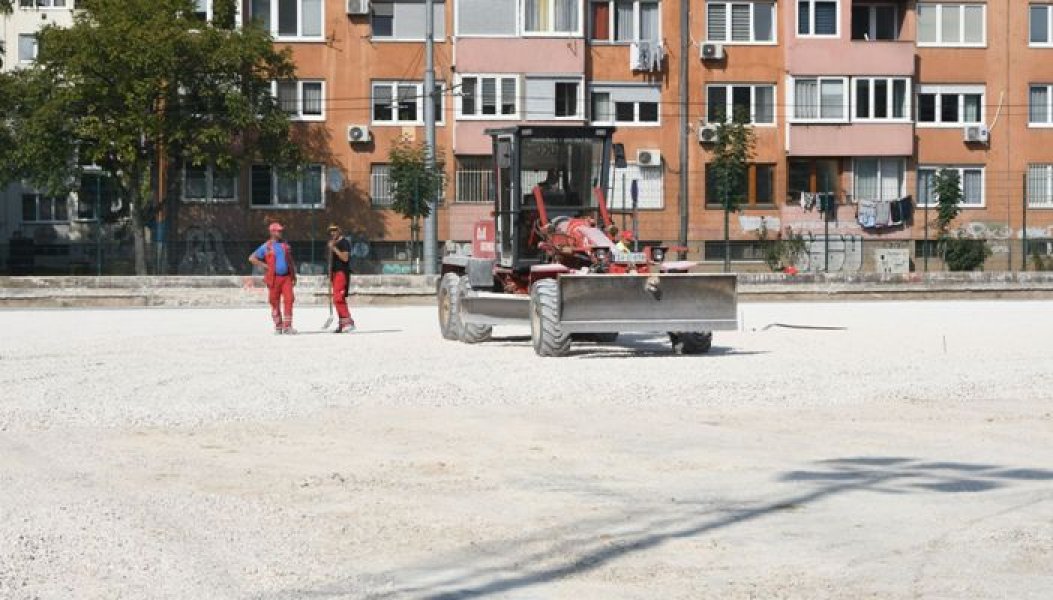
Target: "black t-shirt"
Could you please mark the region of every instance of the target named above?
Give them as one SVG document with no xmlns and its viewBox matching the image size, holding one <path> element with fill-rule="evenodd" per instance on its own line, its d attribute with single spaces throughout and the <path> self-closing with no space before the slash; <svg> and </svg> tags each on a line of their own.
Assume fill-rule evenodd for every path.
<svg viewBox="0 0 1053 600">
<path fill-rule="evenodd" d="M 332 273 L 344 272 L 345 273 L 350 273 L 350 258 L 351 246 L 349 242 L 346 238 L 341 238 L 336 244 L 337 249 L 348 254 L 348 261 L 341 260 L 334 252 L 331 257 L 332 263 Z"/>
</svg>

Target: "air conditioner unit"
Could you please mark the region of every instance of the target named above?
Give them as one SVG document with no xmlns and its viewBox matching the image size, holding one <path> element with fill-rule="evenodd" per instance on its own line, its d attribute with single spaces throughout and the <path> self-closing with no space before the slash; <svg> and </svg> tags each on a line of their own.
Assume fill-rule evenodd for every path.
<svg viewBox="0 0 1053 600">
<path fill-rule="evenodd" d="M 347 0 L 347 7 L 346 11 L 349 16 L 362 16 L 370 14 L 370 0 Z"/>
<path fill-rule="evenodd" d="M 372 136 L 368 127 L 364 125 L 349 125 L 347 135 L 349 143 L 354 144 L 368 143 L 372 140 Z"/>
<path fill-rule="evenodd" d="M 657 149 L 642 149 L 637 151 L 637 164 L 641 167 L 660 167 L 662 162 L 661 152 Z"/>
<path fill-rule="evenodd" d="M 964 127 L 964 134 L 963 138 L 966 143 L 981 143 L 985 144 L 989 142 L 990 133 L 988 127 L 985 125 L 974 125 Z"/>
<path fill-rule="evenodd" d="M 698 129 L 698 141 L 703 144 L 712 144 L 716 142 L 717 134 L 717 125 L 715 124 L 700 123 Z"/>
<path fill-rule="evenodd" d="M 722 44 L 714 43 L 703 43 L 700 48 L 700 56 L 702 61 L 720 61 L 725 59 L 725 49 Z"/>
</svg>

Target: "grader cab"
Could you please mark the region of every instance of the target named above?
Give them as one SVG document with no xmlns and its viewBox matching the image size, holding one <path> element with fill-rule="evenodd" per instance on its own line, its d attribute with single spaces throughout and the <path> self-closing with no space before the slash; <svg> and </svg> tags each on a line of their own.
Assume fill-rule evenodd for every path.
<svg viewBox="0 0 1053 600">
<path fill-rule="evenodd" d="M 613 343 L 621 332 L 668 333 L 676 353 L 706 353 L 712 344 L 712 331 L 737 329 L 736 276 L 688 273 L 694 263 L 667 260 L 668 248 L 658 245 L 641 247 L 625 244 L 606 201 L 611 165 L 613 127 L 519 126 L 488 131 L 493 143 L 493 218 L 474 225 L 471 256 L 445 256 L 438 292 L 440 330 L 445 338 L 473 344 L 489 340 L 493 325 L 529 324 L 534 351 L 541 356 L 567 355 L 573 342 Z"/>
</svg>

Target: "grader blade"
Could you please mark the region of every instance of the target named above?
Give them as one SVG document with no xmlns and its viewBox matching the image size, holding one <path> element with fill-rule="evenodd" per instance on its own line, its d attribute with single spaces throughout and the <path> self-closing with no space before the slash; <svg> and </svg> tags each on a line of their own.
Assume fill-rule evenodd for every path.
<svg viewBox="0 0 1053 600">
<path fill-rule="evenodd" d="M 558 278 L 561 303 L 560 326 L 567 333 L 635 332 L 684 332 L 725 331 L 738 329 L 736 285 L 736 276 L 720 274 L 638 274 L 634 275 L 564 275 Z"/>
</svg>

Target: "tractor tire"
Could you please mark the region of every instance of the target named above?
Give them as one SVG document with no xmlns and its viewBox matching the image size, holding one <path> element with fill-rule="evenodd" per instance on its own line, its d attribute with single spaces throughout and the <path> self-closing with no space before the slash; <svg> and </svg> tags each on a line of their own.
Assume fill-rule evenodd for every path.
<svg viewBox="0 0 1053 600">
<path fill-rule="evenodd" d="M 492 326 L 474 324 L 463 321 L 463 313 L 458 311 L 460 341 L 470 344 L 475 344 L 484 342 L 490 340 L 492 335 Z M 461 277 L 457 290 L 458 306 L 461 299 L 471 292 L 472 290 L 468 277 Z"/>
<path fill-rule="evenodd" d="M 536 354 L 543 357 L 558 357 L 565 356 L 569 351 L 571 344 L 571 336 L 561 330 L 559 319 L 560 312 L 558 290 L 556 280 L 546 279 L 535 283 L 531 290 L 531 336 L 534 349 Z"/>
<path fill-rule="evenodd" d="M 606 345 L 615 343 L 619 337 L 620 333 L 615 332 L 611 333 L 598 333 L 576 334 L 572 336 L 574 341 L 578 341 L 588 343 L 602 344 Z"/>
<path fill-rule="evenodd" d="M 681 355 L 695 355 L 708 353 L 711 348 L 713 336 L 712 332 L 671 332 L 669 335 L 675 353 Z"/>
<path fill-rule="evenodd" d="M 447 273 L 442 276 L 437 293 L 438 307 L 438 316 L 441 334 L 444 339 L 455 341 L 459 340 L 461 336 L 461 320 L 459 308 L 459 283 L 462 278 L 457 273 Z"/>
</svg>

